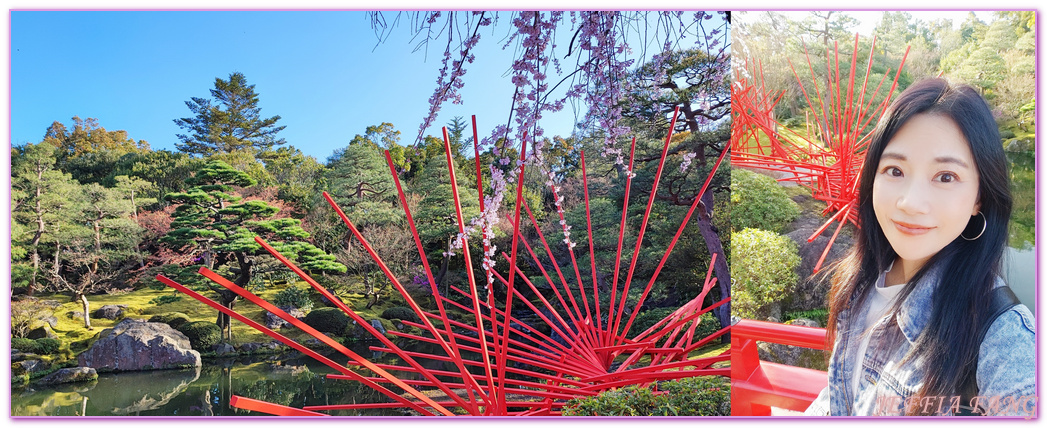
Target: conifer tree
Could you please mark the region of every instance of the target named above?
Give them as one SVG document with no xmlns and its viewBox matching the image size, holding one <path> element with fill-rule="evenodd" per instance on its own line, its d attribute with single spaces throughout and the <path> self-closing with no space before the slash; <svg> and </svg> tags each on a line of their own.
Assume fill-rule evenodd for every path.
<svg viewBox="0 0 1047 428">
<path fill-rule="evenodd" d="M 335 262 L 334 257 L 304 241 L 309 235 L 301 226 L 300 220 L 289 218 L 274 218 L 280 209 L 264 200 L 244 201 L 234 193 L 236 188 L 252 186 L 256 183 L 246 174 L 221 161 L 210 161 L 187 183 L 192 186 L 185 192 L 167 194 L 164 199 L 176 205 L 170 232 L 160 240 L 172 248 L 199 255 L 200 264 L 211 270 L 227 267 L 229 272 L 235 275 L 234 284 L 247 288 L 260 263 L 258 257 L 268 254 L 253 238 L 259 235 L 281 253 L 307 272 L 345 272 L 345 266 Z M 231 309 L 238 298 L 237 294 L 209 282 L 208 287 L 219 295 L 220 303 Z M 228 332 L 229 318 L 223 314 L 219 316 L 217 324 Z"/>
<path fill-rule="evenodd" d="M 239 149 L 250 148 L 260 152 L 285 143 L 285 140 L 275 135 L 286 127 L 275 125 L 281 117 L 277 115 L 267 118 L 262 118 L 258 104 L 259 98 L 254 89 L 255 85 L 249 85 L 241 72 L 233 72 L 226 81 L 220 78 L 215 78 L 215 87 L 209 91 L 213 99 L 197 97 L 192 98 L 185 103 L 195 116 L 173 120 L 181 128 L 190 134 L 176 134 L 182 142 L 176 144 L 177 149 L 188 154 L 205 156 L 217 153 L 226 153 Z"/>
</svg>

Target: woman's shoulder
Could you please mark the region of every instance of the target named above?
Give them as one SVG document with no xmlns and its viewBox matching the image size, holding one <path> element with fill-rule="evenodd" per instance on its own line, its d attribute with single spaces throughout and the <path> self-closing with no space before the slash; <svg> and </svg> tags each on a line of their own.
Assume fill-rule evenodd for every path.
<svg viewBox="0 0 1047 428">
<path fill-rule="evenodd" d="M 1003 312 L 989 327 L 980 346 L 977 373 L 977 380 L 980 396 L 998 400 L 996 406 L 1003 406 L 1035 394 L 1036 351 L 1035 346 L 1035 325 L 1032 313 L 1025 305 L 1018 304 Z M 991 414 L 1019 414 L 1022 412 L 1011 412 L 1002 407 Z"/>
</svg>

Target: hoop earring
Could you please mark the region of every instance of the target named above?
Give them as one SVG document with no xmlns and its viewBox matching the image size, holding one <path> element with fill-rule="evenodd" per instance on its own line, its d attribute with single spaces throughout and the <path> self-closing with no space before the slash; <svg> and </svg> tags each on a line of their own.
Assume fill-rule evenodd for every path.
<svg viewBox="0 0 1047 428">
<path fill-rule="evenodd" d="M 960 237 L 961 237 L 966 240 L 971 241 L 977 240 L 985 231 L 987 226 L 987 220 L 984 215 L 980 210 L 976 215 L 981 215 L 983 219 L 983 226 L 981 232 L 976 236 L 972 238 L 969 238 L 965 236 L 964 237 L 961 231 Z"/>
</svg>

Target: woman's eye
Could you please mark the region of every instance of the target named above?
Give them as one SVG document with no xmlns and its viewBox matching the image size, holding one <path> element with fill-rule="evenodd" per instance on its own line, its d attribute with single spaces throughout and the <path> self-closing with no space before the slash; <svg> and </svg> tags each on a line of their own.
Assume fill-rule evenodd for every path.
<svg viewBox="0 0 1047 428">
<path fill-rule="evenodd" d="M 945 183 L 948 183 L 953 182 L 958 180 L 958 178 L 955 174 L 951 173 L 943 173 L 938 175 L 938 181 Z"/>
<path fill-rule="evenodd" d="M 903 175 L 901 170 L 898 168 L 893 166 L 889 166 L 882 169 L 881 173 L 894 177 L 899 177 Z"/>
</svg>

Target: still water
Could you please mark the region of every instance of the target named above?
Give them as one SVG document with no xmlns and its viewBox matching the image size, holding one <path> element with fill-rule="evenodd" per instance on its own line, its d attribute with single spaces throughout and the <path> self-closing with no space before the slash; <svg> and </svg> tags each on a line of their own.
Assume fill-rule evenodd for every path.
<svg viewBox="0 0 1047 428">
<path fill-rule="evenodd" d="M 12 388 L 11 416 L 241 416 L 264 415 L 229 407 L 229 400 L 232 394 L 295 407 L 311 405 L 382 402 L 390 400 L 358 382 L 328 379 L 324 376 L 335 371 L 307 357 L 298 357 L 296 353 L 294 357 L 256 356 L 204 361 L 204 366 L 193 369 L 101 374 L 95 382 L 43 387 Z M 404 415 L 396 410 L 326 412 L 338 416 L 367 416 Z M 372 355 L 365 349 L 355 351 L 365 356 Z M 337 362 L 348 358 L 331 356 Z"/>
</svg>

